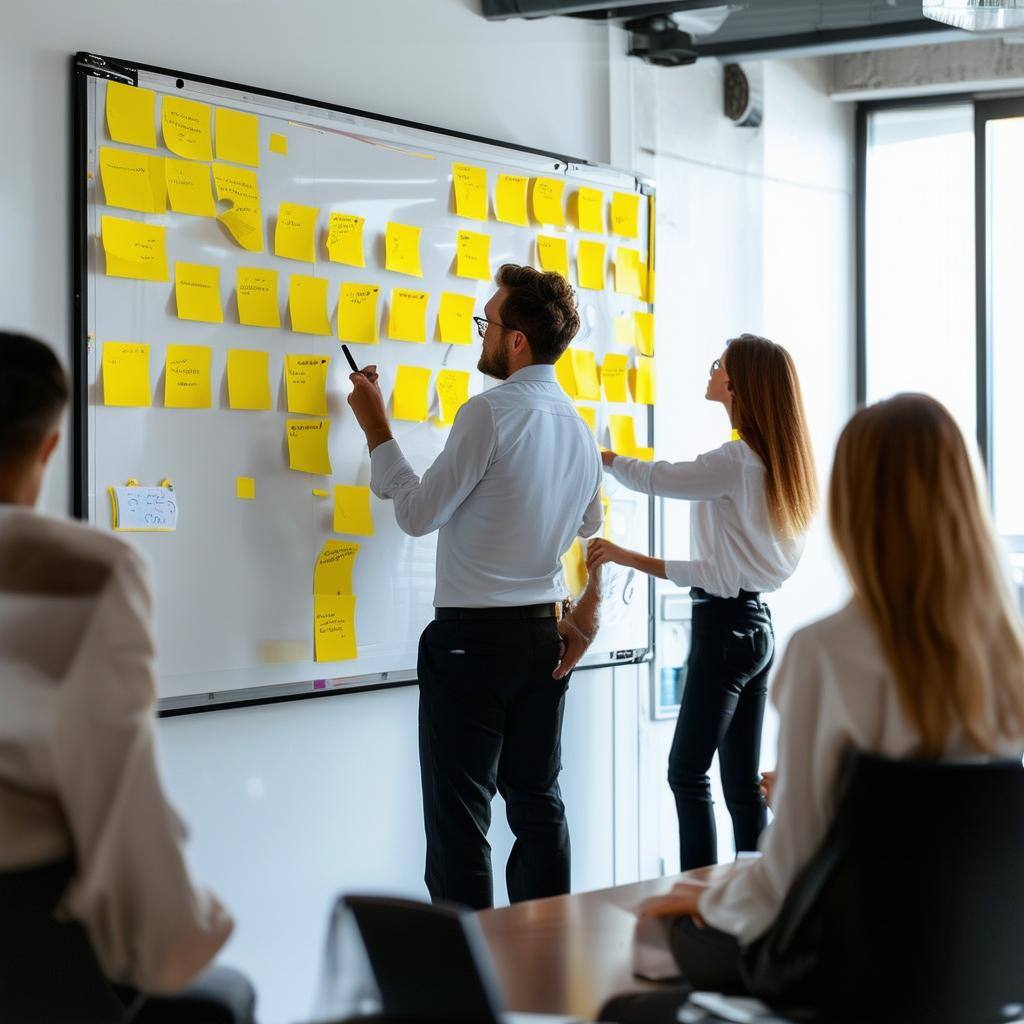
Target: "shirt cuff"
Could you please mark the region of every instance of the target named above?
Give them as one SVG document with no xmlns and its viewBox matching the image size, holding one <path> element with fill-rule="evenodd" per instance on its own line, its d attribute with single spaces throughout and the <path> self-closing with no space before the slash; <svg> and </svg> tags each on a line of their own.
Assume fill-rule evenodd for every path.
<svg viewBox="0 0 1024 1024">
<path fill-rule="evenodd" d="M 372 490 L 378 497 L 385 498 L 392 497 L 388 490 L 393 484 L 397 476 L 403 469 L 410 468 L 396 439 L 392 438 L 376 447 L 370 453 L 371 475 L 370 485 Z"/>
</svg>

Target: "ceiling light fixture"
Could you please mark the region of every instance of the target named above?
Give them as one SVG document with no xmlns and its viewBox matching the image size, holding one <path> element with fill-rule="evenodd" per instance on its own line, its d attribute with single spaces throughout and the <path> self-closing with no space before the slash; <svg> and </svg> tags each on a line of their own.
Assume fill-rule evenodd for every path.
<svg viewBox="0 0 1024 1024">
<path fill-rule="evenodd" d="M 923 0 L 923 14 L 932 19 L 965 30 L 986 32 L 1020 31 L 1024 28 L 1024 0 Z"/>
</svg>

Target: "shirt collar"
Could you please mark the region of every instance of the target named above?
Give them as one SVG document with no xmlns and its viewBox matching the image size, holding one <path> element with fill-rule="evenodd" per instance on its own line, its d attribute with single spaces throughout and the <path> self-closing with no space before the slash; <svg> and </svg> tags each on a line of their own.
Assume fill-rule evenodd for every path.
<svg viewBox="0 0 1024 1024">
<path fill-rule="evenodd" d="M 554 364 L 529 364 L 509 376 L 504 383 L 519 382 L 546 382 L 555 383 L 557 379 Z"/>
</svg>

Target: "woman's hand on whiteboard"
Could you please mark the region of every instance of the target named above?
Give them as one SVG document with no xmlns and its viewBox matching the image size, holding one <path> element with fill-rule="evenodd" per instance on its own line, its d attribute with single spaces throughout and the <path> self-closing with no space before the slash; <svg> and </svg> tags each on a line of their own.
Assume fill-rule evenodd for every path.
<svg viewBox="0 0 1024 1024">
<path fill-rule="evenodd" d="M 348 402 L 360 426 L 367 438 L 370 451 L 391 438 L 391 434 L 387 419 L 386 406 L 379 384 L 375 366 L 371 365 L 349 376 L 354 388 L 348 397 Z"/>
<path fill-rule="evenodd" d="M 606 450 L 601 450 L 601 457 L 604 468 L 611 468 L 617 455 L 614 451 Z"/>
<path fill-rule="evenodd" d="M 597 567 L 610 562 L 625 565 L 632 565 L 631 553 L 608 540 L 601 538 L 595 538 L 588 542 L 586 554 L 587 567 L 592 573 Z"/>
</svg>

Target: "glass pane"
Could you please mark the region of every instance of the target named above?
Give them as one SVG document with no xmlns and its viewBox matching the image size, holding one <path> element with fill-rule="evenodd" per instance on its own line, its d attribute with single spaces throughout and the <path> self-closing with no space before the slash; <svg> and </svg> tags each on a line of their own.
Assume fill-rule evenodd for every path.
<svg viewBox="0 0 1024 1024">
<path fill-rule="evenodd" d="M 866 171 L 866 378 L 868 402 L 903 391 L 927 392 L 946 404 L 971 443 L 976 437 L 976 337 L 974 295 L 974 116 L 971 104 L 878 111 L 869 115 Z"/>
<path fill-rule="evenodd" d="M 1024 432 L 1024 401 L 1021 394 L 1024 377 L 1024 253 L 1020 247 L 1024 224 L 1024 117 L 987 122 L 989 285 L 989 317 L 992 358 L 992 453 L 990 462 L 996 523 L 1000 533 L 1018 538 L 1015 548 L 1024 546 L 1024 460 L 1021 455 Z"/>
</svg>

